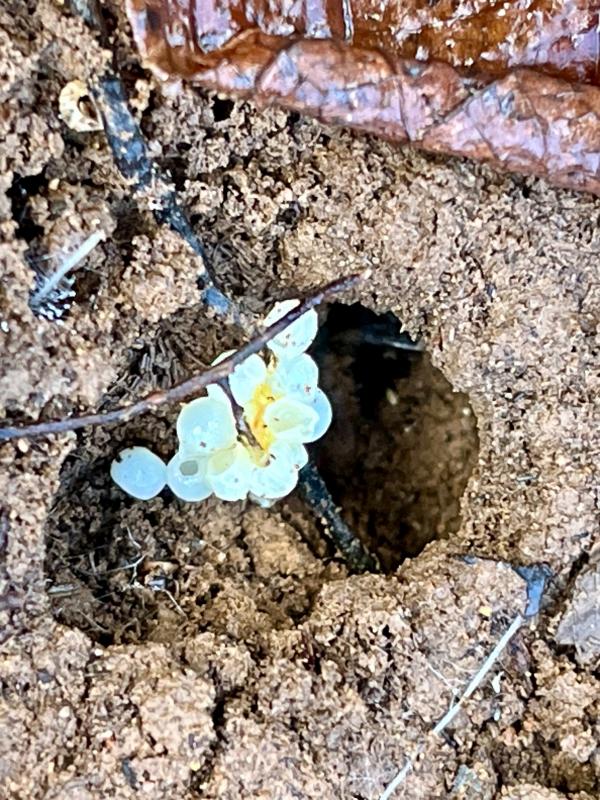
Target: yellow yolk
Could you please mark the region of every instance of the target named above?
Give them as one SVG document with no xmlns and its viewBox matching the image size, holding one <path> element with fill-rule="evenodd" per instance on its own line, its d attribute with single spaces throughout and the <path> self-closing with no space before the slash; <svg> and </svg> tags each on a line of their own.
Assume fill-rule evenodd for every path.
<svg viewBox="0 0 600 800">
<path fill-rule="evenodd" d="M 264 414 L 268 406 L 277 399 L 273 392 L 271 387 L 266 383 L 262 383 L 257 387 L 251 400 L 247 405 L 245 411 L 246 420 L 253 435 L 263 451 L 268 452 L 275 438 L 264 422 Z"/>
</svg>

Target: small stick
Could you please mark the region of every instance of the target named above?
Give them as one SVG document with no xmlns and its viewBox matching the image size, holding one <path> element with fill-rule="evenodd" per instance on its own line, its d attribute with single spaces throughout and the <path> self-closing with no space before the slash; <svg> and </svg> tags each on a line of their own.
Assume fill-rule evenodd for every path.
<svg viewBox="0 0 600 800">
<path fill-rule="evenodd" d="M 42 284 L 32 295 L 30 300 L 30 304 L 34 309 L 40 306 L 43 301 L 58 285 L 62 279 L 84 259 L 89 255 L 98 244 L 106 238 L 106 233 L 102 230 L 98 230 L 89 235 L 77 248 L 75 251 L 68 256 L 57 270 L 47 279 Z"/>
<path fill-rule="evenodd" d="M 183 238 L 202 262 L 203 272 L 201 279 L 203 285 L 202 300 L 212 310 L 220 316 L 231 316 L 233 322 L 239 322 L 239 313 L 234 303 L 219 289 L 203 245 L 178 202 L 174 186 L 161 173 L 149 153 L 147 145 L 139 126 L 129 108 L 125 91 L 121 80 L 110 72 L 89 87 L 101 116 L 105 134 L 121 174 L 133 184 L 134 191 L 140 195 L 152 191 L 152 209 L 157 222 L 168 225 L 171 229 Z"/>
<path fill-rule="evenodd" d="M 432 733 L 439 735 L 450 724 L 466 701 L 470 698 L 482 682 L 505 648 L 524 622 L 524 618 L 521 614 L 517 614 L 515 618 L 481 666 L 477 673 L 472 678 L 462 695 L 456 703 L 433 728 Z"/>
<path fill-rule="evenodd" d="M 339 279 L 327 285 L 312 295 L 307 297 L 276 322 L 229 357 L 206 370 L 166 390 L 153 392 L 135 403 L 119 407 L 109 412 L 85 415 L 29 425 L 0 428 L 0 441 L 4 441 L 42 436 L 67 432 L 90 426 L 106 425 L 117 422 L 124 422 L 168 403 L 173 403 L 185 400 L 194 395 L 211 383 L 217 383 L 229 376 L 235 368 L 251 355 L 261 350 L 272 339 L 305 313 L 331 297 L 348 289 L 369 276 L 370 270 L 362 273 Z"/>
<path fill-rule="evenodd" d="M 509 642 L 525 622 L 525 618 L 519 612 L 471 680 L 459 699 L 438 722 L 429 734 L 440 735 L 456 716 L 464 704 L 474 693 L 496 662 Z M 425 742 L 421 742 L 412 757 L 408 758 L 405 764 L 388 785 L 380 796 L 379 800 L 389 800 L 395 792 L 414 768 L 415 761 L 425 748 Z"/>
<path fill-rule="evenodd" d="M 238 429 L 243 436 L 251 446 L 260 446 L 244 416 L 243 408 L 237 402 L 234 397 L 228 381 L 223 379 L 218 384 L 224 392 L 229 400 L 236 423 Z"/>
<path fill-rule="evenodd" d="M 368 552 L 362 543 L 346 524 L 339 513 L 330 494 L 325 482 L 314 463 L 310 462 L 300 471 L 299 488 L 305 501 L 312 509 L 316 516 L 324 522 L 324 528 L 336 545 L 344 557 L 350 569 L 357 572 L 375 572 L 379 571 L 379 565 L 375 557 Z"/>
<path fill-rule="evenodd" d="M 90 91 L 101 116 L 105 134 L 119 170 L 125 179 L 131 182 L 137 195 L 150 194 L 150 206 L 158 223 L 167 225 L 185 240 L 202 262 L 203 272 L 201 276 L 203 303 L 220 317 L 229 317 L 233 323 L 240 323 L 240 314 L 236 304 L 220 290 L 202 242 L 195 233 L 185 213 L 178 202 L 174 185 L 159 169 L 150 154 L 144 137 L 136 120 L 129 107 L 127 96 L 122 80 L 109 68 L 103 75 L 90 84 Z M 97 34 L 105 47 L 109 47 L 110 43 L 98 0 L 70 0 L 71 9 Z"/>
</svg>

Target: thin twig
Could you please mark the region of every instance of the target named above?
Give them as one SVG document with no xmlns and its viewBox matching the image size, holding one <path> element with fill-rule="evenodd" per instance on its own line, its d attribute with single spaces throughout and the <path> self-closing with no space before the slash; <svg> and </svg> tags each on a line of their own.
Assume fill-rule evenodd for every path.
<svg viewBox="0 0 600 800">
<path fill-rule="evenodd" d="M 219 289 L 203 245 L 178 202 L 174 186 L 160 171 L 150 155 L 147 145 L 139 126 L 129 108 L 125 91 L 121 79 L 109 72 L 92 84 L 90 90 L 101 116 L 107 140 L 121 174 L 132 183 L 134 191 L 138 194 L 152 192 L 152 210 L 157 221 L 168 226 L 184 239 L 203 264 L 203 273 L 200 277 L 202 288 L 202 299 L 208 307 L 221 317 L 228 316 L 235 322 L 239 322 L 239 312 L 235 304 Z"/>
<path fill-rule="evenodd" d="M 299 488 L 306 503 L 312 508 L 315 515 L 323 521 L 325 530 L 343 555 L 350 569 L 357 572 L 375 572 L 379 570 L 379 565 L 375 557 L 368 552 L 360 540 L 351 530 L 344 521 L 338 511 L 323 478 L 314 464 L 310 461 L 300 472 Z"/>
<path fill-rule="evenodd" d="M 256 447 L 260 446 L 244 416 L 243 408 L 237 403 L 230 386 L 228 380 L 221 380 L 218 384 L 224 392 L 229 400 L 236 423 L 238 429 L 250 446 Z"/>
<path fill-rule="evenodd" d="M 180 615 L 185 617 L 187 616 L 185 612 L 181 606 L 177 601 L 171 592 L 167 589 L 159 589 L 154 591 L 159 591 L 165 593 L 169 598 L 177 611 Z"/>
<path fill-rule="evenodd" d="M 29 438 L 73 431 L 84 427 L 103 425 L 119 422 L 124 422 L 161 406 L 185 400 L 198 393 L 209 384 L 218 382 L 229 376 L 233 370 L 247 358 L 265 347 L 267 343 L 305 313 L 331 297 L 350 288 L 369 275 L 369 270 L 363 273 L 336 280 L 303 300 L 280 319 L 230 356 L 212 367 L 166 390 L 153 392 L 140 400 L 105 413 L 91 414 L 22 426 L 0 428 L 0 441 Z"/>
<path fill-rule="evenodd" d="M 440 735 L 453 720 L 465 703 L 473 694 L 481 684 L 504 650 L 509 642 L 525 622 L 525 618 L 519 612 L 471 680 L 458 701 L 451 707 L 431 730 L 429 735 Z M 425 748 L 424 740 L 388 785 L 380 796 L 379 800 L 389 800 L 414 768 L 416 760 L 423 752 Z"/>
<path fill-rule="evenodd" d="M 524 618 L 521 614 L 517 614 L 515 618 L 469 683 L 464 692 L 459 699 L 440 720 L 433 729 L 432 733 L 439 735 L 450 724 L 466 701 L 472 696 L 496 662 L 505 648 L 524 622 Z"/>
<path fill-rule="evenodd" d="M 31 296 L 30 301 L 30 306 L 34 309 L 38 308 L 49 294 L 53 291 L 68 273 L 72 270 L 84 259 L 89 255 L 98 244 L 106 238 L 106 233 L 102 230 L 98 230 L 89 235 L 63 262 L 55 272 L 45 280 Z"/>
</svg>

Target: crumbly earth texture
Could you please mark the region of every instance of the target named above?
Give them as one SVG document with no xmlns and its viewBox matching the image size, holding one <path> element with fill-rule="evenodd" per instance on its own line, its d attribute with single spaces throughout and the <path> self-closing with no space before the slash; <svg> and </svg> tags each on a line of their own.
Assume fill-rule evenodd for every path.
<svg viewBox="0 0 600 800">
<path fill-rule="evenodd" d="M 15 423 L 108 407 L 184 378 L 243 340 L 240 333 L 209 317 L 199 300 L 197 259 L 177 236 L 158 225 L 119 174 L 101 131 L 70 130 L 57 113 L 60 91 L 72 80 L 88 81 L 114 59 L 156 160 L 171 176 L 226 291 L 259 314 L 277 298 L 300 295 L 338 276 L 371 267 L 372 277 L 344 301 L 396 316 L 427 352 L 399 369 L 392 345 L 372 359 L 369 414 L 364 414 L 364 385 L 353 348 L 326 348 L 320 365 L 334 402 L 337 428 L 315 453 L 349 522 L 381 558 L 385 571 L 377 575 L 350 575 L 308 508 L 295 495 L 267 510 L 244 503 L 185 505 L 166 493 L 145 504 L 126 498 L 108 479 L 109 462 L 124 445 L 148 444 L 165 458 L 174 450 L 175 407 L 118 426 L 0 447 L 0 796 L 9 800 L 347 798 L 373 800 L 416 750 L 422 750 L 397 797 L 526 800 L 589 800 L 600 795 L 597 558 L 598 365 L 600 201 L 552 188 L 537 180 L 503 176 L 469 163 L 431 158 L 278 111 L 265 112 L 189 87 L 165 95 L 139 66 L 119 4 L 102 7 L 111 45 L 104 48 L 62 2 L 9 0 L 0 7 L 0 400 L 2 417 Z M 512 567 L 544 563 L 552 573 L 541 614 L 517 633 L 492 673 L 440 738 L 428 735 L 527 601 L 526 583 Z M 101 228 L 107 236 L 73 275 L 72 296 L 59 291 L 41 316 L 30 309 L 30 293 L 91 231 Z"/>
</svg>

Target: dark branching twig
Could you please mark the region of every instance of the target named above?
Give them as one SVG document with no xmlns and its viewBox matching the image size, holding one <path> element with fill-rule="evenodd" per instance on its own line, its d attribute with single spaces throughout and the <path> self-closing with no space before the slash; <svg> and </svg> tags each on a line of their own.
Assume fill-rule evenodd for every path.
<svg viewBox="0 0 600 800">
<path fill-rule="evenodd" d="M 209 384 L 216 383 L 228 377 L 234 369 L 248 357 L 264 348 L 266 344 L 306 312 L 334 296 L 352 287 L 369 273 L 364 273 L 339 279 L 329 284 L 303 300 L 293 309 L 226 359 L 204 371 L 166 390 L 154 392 L 134 403 L 107 412 L 73 417 L 30 425 L 0 428 L 0 441 L 29 438 L 72 431 L 85 427 L 103 425 L 118 422 L 124 422 L 164 405 L 186 400 L 196 395 Z"/>
<path fill-rule="evenodd" d="M 345 523 L 335 505 L 324 480 L 314 463 L 310 462 L 301 470 L 299 488 L 304 500 L 311 506 L 322 523 L 326 532 L 335 543 L 344 557 L 350 569 L 357 572 L 378 571 L 379 565 L 377 561 L 364 547 L 362 543 Z"/>
<path fill-rule="evenodd" d="M 108 73 L 90 88 L 101 116 L 107 140 L 121 174 L 130 181 L 136 193 L 153 192 L 153 213 L 159 224 L 165 224 L 184 239 L 203 263 L 203 273 L 200 277 L 203 302 L 220 317 L 230 316 L 233 322 L 240 322 L 239 311 L 231 300 L 218 288 L 202 242 L 194 232 L 184 212 L 179 205 L 173 184 L 160 171 L 152 159 L 141 131 L 129 108 L 125 91 L 120 78 Z"/>
</svg>

